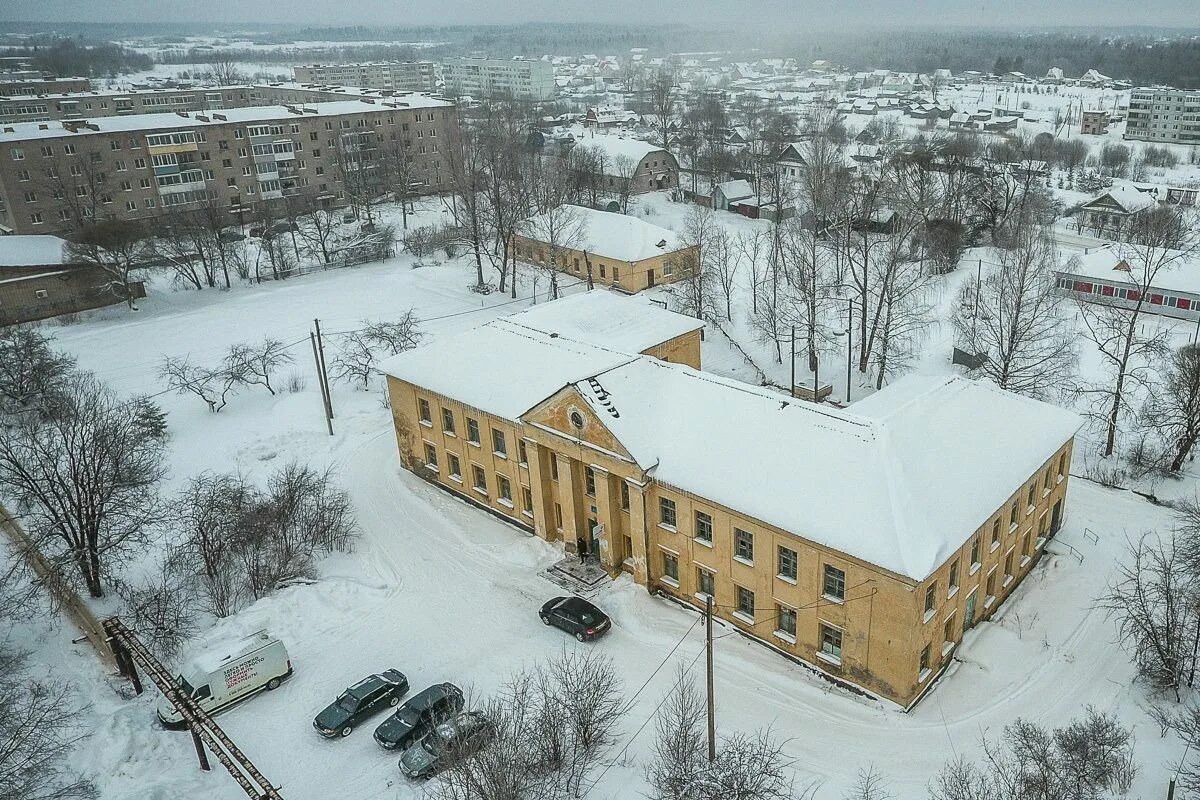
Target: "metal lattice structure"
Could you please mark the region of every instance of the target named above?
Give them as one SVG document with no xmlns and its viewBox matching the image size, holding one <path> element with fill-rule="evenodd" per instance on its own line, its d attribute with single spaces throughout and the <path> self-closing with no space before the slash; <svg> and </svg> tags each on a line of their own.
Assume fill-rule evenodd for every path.
<svg viewBox="0 0 1200 800">
<path fill-rule="evenodd" d="M 116 616 L 103 621 L 103 626 L 121 674 L 129 678 L 137 695 L 143 691 L 136 667 L 141 668 L 184 719 L 192 735 L 202 769 L 209 769 L 204 746 L 213 753 L 251 800 L 284 800 L 277 790 L 223 731 L 215 721 L 186 694 L 180 691 L 175 681 L 163 665 Z"/>
</svg>

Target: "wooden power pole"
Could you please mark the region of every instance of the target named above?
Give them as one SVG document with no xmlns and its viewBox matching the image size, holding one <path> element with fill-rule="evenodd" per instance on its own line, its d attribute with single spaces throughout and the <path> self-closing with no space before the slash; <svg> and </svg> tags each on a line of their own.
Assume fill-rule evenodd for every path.
<svg viewBox="0 0 1200 800">
<path fill-rule="evenodd" d="M 706 684 L 707 706 L 708 763 L 715 761 L 716 755 L 715 721 L 714 677 L 714 660 L 712 626 L 713 612 L 713 599 L 711 595 L 707 595 L 705 616 L 706 630 Z"/>
</svg>

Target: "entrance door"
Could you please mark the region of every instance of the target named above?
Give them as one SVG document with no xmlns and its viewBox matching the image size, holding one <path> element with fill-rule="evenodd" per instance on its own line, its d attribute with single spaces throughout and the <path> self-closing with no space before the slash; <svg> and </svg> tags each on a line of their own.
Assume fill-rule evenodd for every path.
<svg viewBox="0 0 1200 800">
<path fill-rule="evenodd" d="M 1050 530 L 1050 537 L 1052 538 L 1060 529 L 1062 521 L 1062 501 L 1061 499 L 1053 506 Z"/>
<path fill-rule="evenodd" d="M 647 274 L 647 288 L 655 287 L 655 280 L 654 271 L 651 267 Z"/>
<path fill-rule="evenodd" d="M 599 544 L 597 532 L 597 519 L 588 517 L 586 525 L 586 535 L 584 538 L 587 556 L 598 560 L 599 552 Z"/>
<path fill-rule="evenodd" d="M 963 629 L 964 633 L 973 626 L 975 619 L 976 601 L 978 592 L 975 590 L 967 598 L 963 622 Z"/>
</svg>

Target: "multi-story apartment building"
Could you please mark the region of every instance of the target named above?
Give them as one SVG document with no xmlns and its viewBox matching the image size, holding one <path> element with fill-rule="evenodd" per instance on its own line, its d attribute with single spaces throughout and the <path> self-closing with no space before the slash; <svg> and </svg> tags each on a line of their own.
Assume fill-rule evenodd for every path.
<svg viewBox="0 0 1200 800">
<path fill-rule="evenodd" d="M 90 80 L 85 77 L 43 77 L 35 78 L 23 77 L 9 80 L 0 75 L 0 96 L 29 96 L 50 93 L 79 92 L 86 91 L 91 88 Z"/>
<path fill-rule="evenodd" d="M 698 332 L 673 326 L 673 316 L 634 298 L 617 298 L 623 306 L 594 313 L 575 297 L 402 353 L 384 362 L 400 458 L 414 473 L 532 533 L 598 555 L 603 567 L 701 609 L 711 597 L 716 614 L 741 632 L 835 680 L 910 707 L 949 663 L 966 630 L 995 614 L 1035 564 L 1063 522 L 1073 438 L 1081 420 L 1068 411 L 961 378 L 905 377 L 843 411 L 701 372 L 680 345 Z"/>
<path fill-rule="evenodd" d="M 458 121 L 454 104 L 428 94 L 410 94 L 381 100 L 345 100 L 307 105 L 238 108 L 202 113 L 151 114 L 39 123 L 27 122 L 0 126 L 0 231 L 7 233 L 44 233 L 75 229 L 92 217 L 153 218 L 167 208 L 212 202 L 236 212 L 250 211 L 257 203 L 307 191 L 334 205 L 346 199 L 343 175 L 347 169 L 373 169 L 372 154 L 393 147 L 410 157 L 419 181 L 433 193 L 447 182 L 442 144 Z"/>
<path fill-rule="evenodd" d="M 549 101 L 555 98 L 555 86 L 553 66 L 549 62 L 533 60 L 519 60 L 464 58 L 445 62 L 442 66 L 445 93 L 455 96 L 467 95 L 476 98 L 501 97 L 527 101 Z"/>
<path fill-rule="evenodd" d="M 1124 139 L 1185 144 L 1200 144 L 1200 90 L 1189 90 L 1166 88 L 1140 88 L 1132 90 Z"/>
<path fill-rule="evenodd" d="M 390 90 L 432 92 L 436 87 L 435 65 L 431 62 L 417 61 L 382 61 L 347 64 L 315 64 L 295 66 L 293 72 L 296 82 L 329 85 L 341 85 Z"/>
<path fill-rule="evenodd" d="M 318 85 L 291 83 L 262 84 L 214 87 L 138 88 L 8 97 L 0 96 L 0 124 L 158 113 L 197 112 L 268 105 L 289 105 L 352 99 L 384 100 L 403 93 L 385 89 L 369 89 L 331 85 Z"/>
</svg>

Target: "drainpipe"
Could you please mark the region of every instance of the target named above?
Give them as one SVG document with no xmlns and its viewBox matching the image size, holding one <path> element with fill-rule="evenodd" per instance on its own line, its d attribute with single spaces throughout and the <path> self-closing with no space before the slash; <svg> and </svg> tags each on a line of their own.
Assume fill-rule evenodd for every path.
<svg viewBox="0 0 1200 800">
<path fill-rule="evenodd" d="M 643 514 L 643 539 L 646 569 L 646 588 L 648 593 L 652 593 L 653 580 L 651 573 L 651 564 L 652 564 L 648 513 L 645 493 L 644 489 L 640 494 Z M 660 460 L 656 459 L 655 464 L 642 472 L 641 479 L 643 487 L 647 487 L 649 483 L 648 472 L 658 466 Z"/>
</svg>

